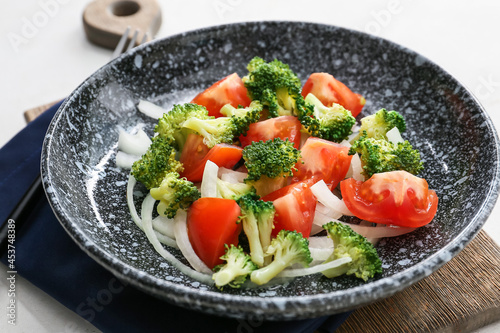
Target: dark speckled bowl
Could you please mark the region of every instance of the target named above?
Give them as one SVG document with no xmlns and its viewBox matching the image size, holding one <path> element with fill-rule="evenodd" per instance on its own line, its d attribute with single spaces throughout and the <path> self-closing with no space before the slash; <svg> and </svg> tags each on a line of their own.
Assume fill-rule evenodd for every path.
<svg viewBox="0 0 500 333">
<path fill-rule="evenodd" d="M 297 22 L 263 22 L 219 26 L 182 34 L 141 46 L 113 61 L 96 72 L 69 96 L 52 121 L 43 148 L 42 169 L 44 186 L 55 214 L 69 234 L 89 255 L 116 275 L 143 290 L 178 305 L 225 316 L 273 319 L 297 319 L 341 312 L 392 295 L 430 274 L 452 258 L 476 235 L 491 212 L 499 192 L 499 158 L 498 139 L 491 120 L 470 92 L 445 71 L 419 54 L 382 39 L 339 27 Z M 119 127 L 130 130 L 144 122 L 150 135 L 155 122 L 138 112 L 136 105 L 141 98 L 169 107 L 174 103 L 188 101 L 198 92 L 230 73 L 246 74 L 246 64 L 254 56 L 285 61 L 304 81 L 311 72 L 328 71 L 367 99 L 362 116 L 373 113 L 382 107 L 398 110 L 406 117 L 408 128 L 405 136 L 421 153 L 426 166 L 423 175 L 440 197 L 438 214 L 432 223 L 408 235 L 380 242 L 377 248 L 383 262 L 384 273 L 366 284 L 350 278 L 328 279 L 315 275 L 272 287 L 221 292 L 183 275 L 159 256 L 130 218 L 125 199 L 127 173 L 114 166 Z"/>
</svg>

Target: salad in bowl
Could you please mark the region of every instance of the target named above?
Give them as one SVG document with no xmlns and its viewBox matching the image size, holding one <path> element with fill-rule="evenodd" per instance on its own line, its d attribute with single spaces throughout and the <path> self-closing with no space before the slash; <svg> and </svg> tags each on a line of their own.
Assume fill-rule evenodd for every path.
<svg viewBox="0 0 500 333">
<path fill-rule="evenodd" d="M 299 78 L 288 65 L 277 59 L 268 62 L 256 56 L 247 64 L 248 73 L 242 78 L 236 73 L 227 76 L 200 93 L 189 103 L 174 105 L 170 111 L 142 100 L 137 107 L 146 114 L 162 113 L 155 127 L 155 134 L 151 139 L 143 131 L 133 134 L 121 133 L 117 164 L 131 170 L 127 191 L 129 208 L 133 219 L 160 255 L 188 275 L 207 284 L 214 284 L 220 289 L 258 286 L 293 277 L 318 274 L 333 278 L 343 275 L 353 275 L 365 281 L 382 272 L 382 263 L 374 246 L 379 238 L 398 236 L 430 223 L 437 212 L 438 196 L 418 174 L 424 167 L 419 153 L 402 135 L 406 129 L 406 122 L 399 112 L 382 109 L 357 121 L 355 117 L 361 112 L 366 100 L 328 73 L 312 73 L 303 86 Z M 133 199 L 137 181 L 148 191 L 138 213 Z M 169 252 L 168 247 L 179 248 L 189 264 L 183 264 Z M 341 220 L 343 216 L 356 217 L 358 223 Z"/>
</svg>

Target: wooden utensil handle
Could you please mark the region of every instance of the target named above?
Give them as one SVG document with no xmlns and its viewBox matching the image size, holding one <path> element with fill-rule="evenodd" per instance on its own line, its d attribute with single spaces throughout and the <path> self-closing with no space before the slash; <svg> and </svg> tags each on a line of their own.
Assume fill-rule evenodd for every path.
<svg viewBox="0 0 500 333">
<path fill-rule="evenodd" d="M 129 41 L 132 37 L 136 29 L 140 30 L 137 40 L 139 41 L 143 39 L 144 34 L 148 33 L 148 41 L 159 31 L 162 21 L 160 8 L 156 0 L 95 0 L 88 5 L 84 11 L 83 16 L 83 21 L 84 27 L 88 40 L 95 44 L 111 49 L 115 48 L 120 38 L 129 25 L 131 28 L 129 34 Z"/>
</svg>

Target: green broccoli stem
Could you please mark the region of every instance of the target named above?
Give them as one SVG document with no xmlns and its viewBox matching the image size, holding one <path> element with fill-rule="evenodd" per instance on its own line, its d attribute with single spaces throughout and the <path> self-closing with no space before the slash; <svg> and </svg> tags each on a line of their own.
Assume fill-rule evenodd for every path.
<svg viewBox="0 0 500 333">
<path fill-rule="evenodd" d="M 262 197 L 283 187 L 286 186 L 288 179 L 284 176 L 279 176 L 275 178 L 271 178 L 263 174 L 259 179 L 251 183 L 256 190 L 257 194 Z"/>
<path fill-rule="evenodd" d="M 282 271 L 289 265 L 289 261 L 280 257 L 279 258 L 275 258 L 270 264 L 252 272 L 251 275 L 251 281 L 259 285 L 262 285 L 270 281 L 274 277 Z"/>
<path fill-rule="evenodd" d="M 242 274 L 246 273 L 245 272 L 232 269 L 233 270 L 227 269 L 222 269 L 222 270 L 218 272 L 213 274 L 213 279 L 217 287 L 218 286 L 224 286 L 228 284 Z"/>
<path fill-rule="evenodd" d="M 215 133 L 219 131 L 219 129 L 208 121 L 193 117 L 188 119 L 183 123 L 183 127 L 186 128 L 193 130 L 197 132 L 202 136 L 205 137 L 209 137 L 210 133 Z"/>
<path fill-rule="evenodd" d="M 271 236 L 273 228 L 274 214 L 274 210 L 272 215 L 273 216 L 271 216 L 265 219 L 271 219 L 271 224 L 270 222 L 268 228 L 264 228 L 264 226 L 260 225 L 259 229 L 260 241 L 260 245 L 263 251 L 263 261 L 264 259 L 263 266 L 271 264 L 272 258 L 270 255 L 266 255 L 264 254 L 267 250 L 271 243 Z"/>
<path fill-rule="evenodd" d="M 332 278 L 337 277 L 343 275 L 347 273 L 350 267 L 350 263 L 346 263 L 337 267 L 331 268 L 322 272 L 322 274 L 329 278 Z M 324 263 L 330 262 L 333 259 L 327 259 Z"/>
<path fill-rule="evenodd" d="M 260 242 L 259 230 L 258 225 L 257 219 L 252 215 L 248 215 L 243 220 L 243 229 L 246 235 L 249 242 L 250 251 L 250 255 L 253 262 L 261 268 L 264 264 L 264 254 L 262 246 Z"/>
</svg>

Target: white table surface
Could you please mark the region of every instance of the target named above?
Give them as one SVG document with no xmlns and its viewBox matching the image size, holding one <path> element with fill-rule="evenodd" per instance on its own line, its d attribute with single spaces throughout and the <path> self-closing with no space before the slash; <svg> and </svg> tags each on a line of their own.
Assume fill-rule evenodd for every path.
<svg viewBox="0 0 500 333">
<path fill-rule="evenodd" d="M 234 0 L 160 0 L 164 20 L 157 38 L 202 27 L 242 21 L 279 20 L 308 21 L 336 25 L 374 34 L 401 44 L 422 54 L 450 72 L 476 95 L 491 117 L 497 129 L 500 129 L 500 18 L 500 2 L 492 0 L 466 1 L 367 0 L 337 1 L 256 0 L 252 1 Z M 0 147 L 25 126 L 23 115 L 24 110 L 65 97 L 80 83 L 110 59 L 111 51 L 91 44 L 86 40 L 81 17 L 84 8 L 91 1 L 45 0 L 25 0 L 21 1 L 4 1 L 0 15 L 0 89 L 3 106 L 0 110 Z M 17 296 L 17 326 L 8 325 L 6 317 L 7 296 L 6 267 L 0 264 L 0 309 L 0 332 L 97 332 L 96 328 L 73 313 L 18 275 L 16 282 Z M 500 244 L 500 204 L 497 204 L 483 229 Z M 477 331 L 483 333 L 500 332 L 500 321 Z"/>
</svg>

